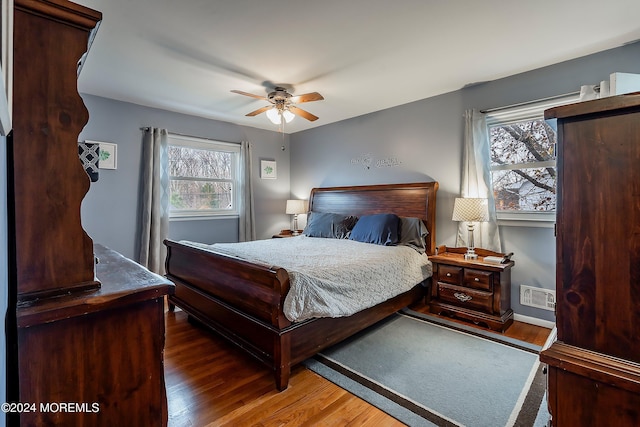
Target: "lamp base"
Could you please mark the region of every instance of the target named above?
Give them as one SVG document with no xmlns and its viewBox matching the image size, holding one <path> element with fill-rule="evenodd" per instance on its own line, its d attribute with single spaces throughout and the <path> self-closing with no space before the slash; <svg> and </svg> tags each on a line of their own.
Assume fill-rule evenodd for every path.
<svg viewBox="0 0 640 427">
<path fill-rule="evenodd" d="M 468 232 L 467 251 L 463 257 L 467 260 L 475 260 L 479 257 L 478 256 L 475 252 L 474 235 L 474 226 L 473 222 L 469 222 L 468 225 Z"/>
</svg>

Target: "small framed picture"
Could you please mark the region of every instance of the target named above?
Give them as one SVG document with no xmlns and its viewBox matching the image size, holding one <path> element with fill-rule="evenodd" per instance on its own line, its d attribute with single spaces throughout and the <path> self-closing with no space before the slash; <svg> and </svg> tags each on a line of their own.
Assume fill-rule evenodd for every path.
<svg viewBox="0 0 640 427">
<path fill-rule="evenodd" d="M 277 178 L 277 174 L 276 161 L 262 160 L 261 161 L 261 179 L 275 179 Z"/>
<path fill-rule="evenodd" d="M 117 169 L 117 145 L 113 143 L 103 142 L 85 141 L 88 143 L 95 143 L 99 144 L 99 156 L 98 167 L 101 169 Z"/>
</svg>

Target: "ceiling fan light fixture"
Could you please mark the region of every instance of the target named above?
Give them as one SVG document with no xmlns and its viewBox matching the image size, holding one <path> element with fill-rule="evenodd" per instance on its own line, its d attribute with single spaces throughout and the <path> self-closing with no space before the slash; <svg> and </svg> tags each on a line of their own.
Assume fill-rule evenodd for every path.
<svg viewBox="0 0 640 427">
<path fill-rule="evenodd" d="M 290 123 L 295 117 L 295 115 L 291 112 L 290 111 L 285 109 L 282 113 L 282 115 L 287 123 Z"/>
<path fill-rule="evenodd" d="M 237 90 L 231 90 L 231 92 L 250 97 L 267 101 L 271 104 L 258 109 L 247 114 L 248 117 L 253 117 L 260 114 L 265 113 L 269 119 L 273 124 L 280 125 L 291 122 L 296 116 L 300 116 L 309 121 L 316 121 L 318 117 L 300 108 L 296 104 L 323 100 L 324 98 L 321 94 L 314 92 L 293 96 L 281 87 L 276 87 L 274 91 L 270 92 L 267 97 Z"/>
<path fill-rule="evenodd" d="M 266 112 L 266 114 L 268 118 L 272 123 L 277 125 L 281 123 L 281 118 L 278 110 L 274 108 L 272 108 Z"/>
</svg>

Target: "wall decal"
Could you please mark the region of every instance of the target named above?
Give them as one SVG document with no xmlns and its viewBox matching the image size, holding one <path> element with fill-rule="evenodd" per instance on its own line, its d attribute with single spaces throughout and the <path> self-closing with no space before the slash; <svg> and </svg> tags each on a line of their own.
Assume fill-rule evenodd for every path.
<svg viewBox="0 0 640 427">
<path fill-rule="evenodd" d="M 360 166 L 367 170 L 371 169 L 373 167 L 378 168 L 398 167 L 403 163 L 396 157 L 391 157 L 383 158 L 375 160 L 374 159 L 371 153 L 367 153 L 351 159 L 351 165 Z"/>
<path fill-rule="evenodd" d="M 360 156 L 356 158 L 352 158 L 351 160 L 351 164 L 354 165 L 360 165 L 364 167 L 366 169 L 370 169 L 372 162 L 372 155 L 369 153 Z"/>
<path fill-rule="evenodd" d="M 390 167 L 395 167 L 399 166 L 402 162 L 395 157 L 388 157 L 390 158 L 381 159 L 376 162 L 376 166 L 377 168 Z"/>
</svg>

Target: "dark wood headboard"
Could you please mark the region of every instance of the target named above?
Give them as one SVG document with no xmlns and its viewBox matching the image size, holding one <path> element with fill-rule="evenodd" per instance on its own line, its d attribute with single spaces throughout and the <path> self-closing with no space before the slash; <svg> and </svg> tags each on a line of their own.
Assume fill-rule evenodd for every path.
<svg viewBox="0 0 640 427">
<path fill-rule="evenodd" d="M 361 186 L 315 188 L 311 190 L 309 205 L 310 211 L 349 214 L 359 216 L 380 213 L 393 213 L 399 216 L 421 218 L 426 225 L 429 233 L 426 239 L 426 246 L 427 254 L 431 255 L 435 253 L 436 247 L 436 225 L 435 221 L 436 211 L 436 193 L 439 186 L 437 182 L 426 182 L 424 183 L 392 184 Z"/>
</svg>

